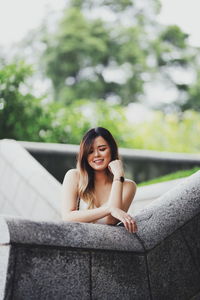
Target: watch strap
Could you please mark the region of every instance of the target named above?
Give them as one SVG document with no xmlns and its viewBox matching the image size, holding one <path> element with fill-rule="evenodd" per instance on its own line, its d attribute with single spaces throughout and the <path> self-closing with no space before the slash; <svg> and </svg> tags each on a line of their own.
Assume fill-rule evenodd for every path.
<svg viewBox="0 0 200 300">
<path fill-rule="evenodd" d="M 120 176 L 119 178 L 115 178 L 114 181 L 119 181 L 123 183 L 125 179 L 124 180 L 124 176 Z"/>
</svg>

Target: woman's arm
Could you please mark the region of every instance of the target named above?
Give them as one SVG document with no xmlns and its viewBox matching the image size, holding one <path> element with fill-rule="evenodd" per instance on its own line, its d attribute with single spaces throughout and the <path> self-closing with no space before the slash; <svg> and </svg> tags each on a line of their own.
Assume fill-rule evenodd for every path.
<svg viewBox="0 0 200 300">
<path fill-rule="evenodd" d="M 119 180 L 122 175 L 124 178 L 124 172 L 122 162 L 121 160 L 115 160 L 111 162 L 110 161 L 109 168 L 111 172 L 112 172 L 114 177 L 108 202 L 110 206 L 114 207 L 127 211 L 134 197 L 136 190 L 136 185 L 134 181 L 128 180 L 122 182 Z"/>
<path fill-rule="evenodd" d="M 110 194 L 108 201 L 108 205 L 110 205 L 111 214 L 106 218 L 106 223 L 109 224 L 116 224 L 119 220 L 123 222 L 125 226 L 129 231 L 134 231 L 132 230 L 136 229 L 136 225 L 132 218 L 126 213 L 128 210 L 134 197 L 136 190 L 136 185 L 134 181 L 128 180 L 122 182 L 118 179 L 122 176 L 124 176 L 124 173 L 122 163 L 120 160 L 115 160 L 115 161 L 110 162 L 109 167 L 114 176 Z"/>
<path fill-rule="evenodd" d="M 119 220 L 123 222 L 127 220 L 125 219 L 130 216 L 127 213 L 128 210 L 132 202 L 136 192 L 136 183 L 130 180 L 125 180 L 123 183 L 119 181 L 113 182 L 111 190 L 111 192 L 108 203 L 109 204 L 111 213 L 106 219 L 107 224 L 116 224 Z M 124 213 L 121 212 L 123 211 Z"/>
<path fill-rule="evenodd" d="M 114 201 L 102 206 L 98 208 L 87 210 L 81 211 L 77 211 L 78 188 L 78 184 L 79 178 L 78 172 L 75 168 L 67 172 L 64 179 L 62 187 L 62 218 L 64 221 L 75 222 L 87 222 L 85 223 L 93 222 L 107 216 L 112 218 L 107 220 L 106 224 L 112 224 L 112 225 L 116 224 L 119 220 L 123 222 L 127 230 L 134 233 L 137 229 L 135 222 L 132 219 L 126 212 L 119 208 L 114 205 Z M 130 189 L 124 189 L 123 193 L 125 201 L 122 201 L 122 203 L 124 210 L 128 210 L 129 207 L 128 198 L 130 203 L 131 203 L 133 197 L 130 192 Z M 115 194 L 117 186 L 115 184 L 114 190 L 110 199 L 114 199 Z"/>
<path fill-rule="evenodd" d="M 103 206 L 98 208 L 81 211 L 77 210 L 78 188 L 78 183 L 79 177 L 78 172 L 76 169 L 72 169 L 67 172 L 64 179 L 62 187 L 62 219 L 66 221 L 75 222 L 93 222 L 110 214 L 110 207 L 108 206 Z"/>
</svg>

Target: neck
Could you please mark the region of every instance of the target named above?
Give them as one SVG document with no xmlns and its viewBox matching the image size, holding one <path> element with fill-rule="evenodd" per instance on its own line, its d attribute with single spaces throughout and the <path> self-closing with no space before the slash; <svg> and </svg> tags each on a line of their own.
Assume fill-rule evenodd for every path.
<svg viewBox="0 0 200 300">
<path fill-rule="evenodd" d="M 96 184 L 104 184 L 108 182 L 109 180 L 109 178 L 106 172 L 107 171 L 96 171 L 94 174 L 94 180 Z"/>
</svg>

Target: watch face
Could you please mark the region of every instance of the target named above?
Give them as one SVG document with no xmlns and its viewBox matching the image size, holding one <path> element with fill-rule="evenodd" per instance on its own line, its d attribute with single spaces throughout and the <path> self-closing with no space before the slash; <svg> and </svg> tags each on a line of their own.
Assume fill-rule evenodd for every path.
<svg viewBox="0 0 200 300">
<path fill-rule="evenodd" d="M 122 182 L 124 182 L 124 177 L 122 175 L 120 178 L 121 183 Z"/>
</svg>

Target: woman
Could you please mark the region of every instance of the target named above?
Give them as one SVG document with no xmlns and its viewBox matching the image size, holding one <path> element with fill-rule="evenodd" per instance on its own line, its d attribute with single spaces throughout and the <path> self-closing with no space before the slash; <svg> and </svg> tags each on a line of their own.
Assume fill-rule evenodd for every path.
<svg viewBox="0 0 200 300">
<path fill-rule="evenodd" d="M 122 163 L 119 158 L 117 145 L 111 133 L 106 128 L 98 127 L 89 130 L 84 136 L 80 145 L 80 150 L 77 162 L 77 168 L 69 170 L 66 174 L 63 182 L 62 195 L 62 216 L 64 221 L 77 222 L 97 223 L 114 225 L 121 221 L 127 230 L 132 233 L 137 231 L 137 225 L 131 216 L 127 212 L 134 197 L 136 190 L 136 184 L 132 181 L 124 178 L 124 172 Z"/>
</svg>

